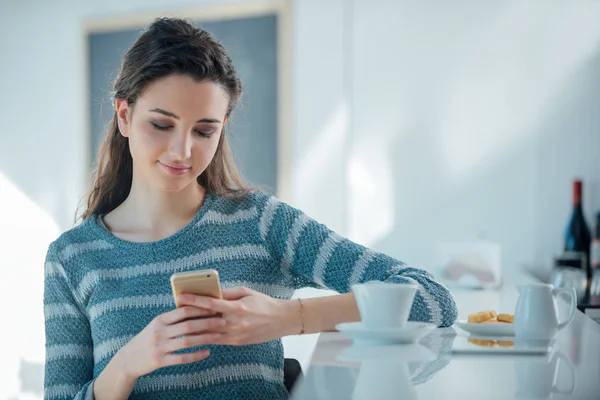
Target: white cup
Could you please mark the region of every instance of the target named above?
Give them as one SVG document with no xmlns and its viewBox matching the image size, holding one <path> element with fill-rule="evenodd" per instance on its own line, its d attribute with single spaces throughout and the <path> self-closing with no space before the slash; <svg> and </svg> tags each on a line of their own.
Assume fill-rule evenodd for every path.
<svg viewBox="0 0 600 400">
<path fill-rule="evenodd" d="M 379 329 L 402 328 L 406 325 L 417 289 L 416 285 L 408 284 L 391 284 L 379 282 L 352 285 L 352 290 L 354 294 L 364 327 L 371 329 Z"/>
</svg>

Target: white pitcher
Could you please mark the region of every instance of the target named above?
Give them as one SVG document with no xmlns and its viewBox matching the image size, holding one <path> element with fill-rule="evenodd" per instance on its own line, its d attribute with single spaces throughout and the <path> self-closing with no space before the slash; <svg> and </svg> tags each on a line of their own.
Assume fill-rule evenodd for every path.
<svg viewBox="0 0 600 400">
<path fill-rule="evenodd" d="M 519 294 L 515 311 L 515 333 L 516 337 L 522 339 L 545 340 L 551 339 L 556 335 L 557 331 L 565 327 L 571 322 L 574 317 L 576 306 L 576 292 L 574 288 L 555 288 L 548 284 L 535 283 L 533 284 L 521 285 L 517 286 Z M 570 298 L 569 310 L 569 314 L 564 322 L 559 322 L 556 295 L 562 292 L 568 294 Z"/>
</svg>

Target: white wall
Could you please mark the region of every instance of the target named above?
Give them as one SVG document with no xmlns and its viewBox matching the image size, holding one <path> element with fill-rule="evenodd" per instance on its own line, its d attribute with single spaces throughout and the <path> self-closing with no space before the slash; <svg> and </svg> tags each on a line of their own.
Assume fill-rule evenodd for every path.
<svg viewBox="0 0 600 400">
<path fill-rule="evenodd" d="M 349 235 L 366 244 L 426 268 L 434 267 L 436 243 L 446 240 L 473 240 L 483 236 L 502 244 L 503 272 L 509 282 L 516 269 L 528 264 L 548 268 L 551 255 L 561 249 L 563 232 L 571 206 L 571 179 L 578 175 L 586 181 L 585 200 L 590 223 L 593 209 L 600 211 L 600 1 L 549 2 L 545 1 L 427 2 L 400 2 L 389 0 L 358 0 L 353 10 L 351 154 L 349 158 Z"/>
<path fill-rule="evenodd" d="M 560 247 L 561 235 L 570 207 L 570 178 L 577 174 L 596 185 L 585 193 L 588 214 L 600 207 L 600 1 L 540 2 L 495 1 L 479 2 L 398 2 L 390 0 L 302 0 L 293 2 L 293 116 L 292 203 L 346 236 L 425 268 L 432 268 L 432 251 L 439 240 L 469 240 L 483 234 L 502 243 L 505 273 L 509 275 L 522 263 L 543 263 Z M 95 17 L 210 3 L 212 0 L 56 1 L 1 2 L 0 11 L 0 158 L 0 204 L 21 217 L 30 234 L 14 235 L 6 217 L 0 221 L 0 254 L 12 254 L 0 262 L 14 280 L 42 273 L 43 254 L 50 235 L 69 228 L 88 175 L 83 169 L 87 150 L 83 20 Z M 28 332 L 3 328 L 0 339 L 1 369 L 0 400 L 10 395 L 26 399 L 18 373 L 29 375 L 33 382 L 26 384 L 32 399 L 36 397 L 35 364 L 43 363 L 43 331 Z M 316 338 L 312 336 L 285 339 L 286 352 L 306 365 Z M 15 315 L 13 292 L 0 292 L 0 315 Z M 42 296 L 38 284 L 20 310 L 28 316 Z M 39 327 L 39 315 L 23 322 L 22 326 Z M 25 262 L 19 252 L 29 254 Z"/>
</svg>

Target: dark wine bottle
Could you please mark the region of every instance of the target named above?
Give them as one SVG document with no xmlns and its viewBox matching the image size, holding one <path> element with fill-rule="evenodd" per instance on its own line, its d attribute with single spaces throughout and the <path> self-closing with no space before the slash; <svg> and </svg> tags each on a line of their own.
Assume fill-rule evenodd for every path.
<svg viewBox="0 0 600 400">
<path fill-rule="evenodd" d="M 571 251 L 585 254 L 585 262 L 582 267 L 584 267 L 589 281 L 591 273 L 590 264 L 590 257 L 591 235 L 589 227 L 585 219 L 582 203 L 583 188 L 583 184 L 581 180 L 575 180 L 573 183 L 573 209 L 565 234 L 565 251 Z"/>
</svg>

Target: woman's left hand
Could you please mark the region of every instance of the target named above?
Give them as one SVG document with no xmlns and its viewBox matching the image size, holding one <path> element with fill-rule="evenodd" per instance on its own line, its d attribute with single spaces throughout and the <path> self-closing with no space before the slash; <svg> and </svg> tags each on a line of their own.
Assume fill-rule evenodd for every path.
<svg viewBox="0 0 600 400">
<path fill-rule="evenodd" d="M 219 328 L 219 332 L 223 333 L 222 337 L 212 344 L 233 345 L 237 346 L 262 343 L 295 333 L 299 333 L 301 329 L 301 312 L 299 304 L 293 301 L 276 299 L 245 287 L 222 289 L 223 300 L 208 297 L 189 294 L 183 294 L 179 296 L 179 304 L 194 306 L 217 313 L 221 313 L 226 322 L 225 328 Z"/>
</svg>

